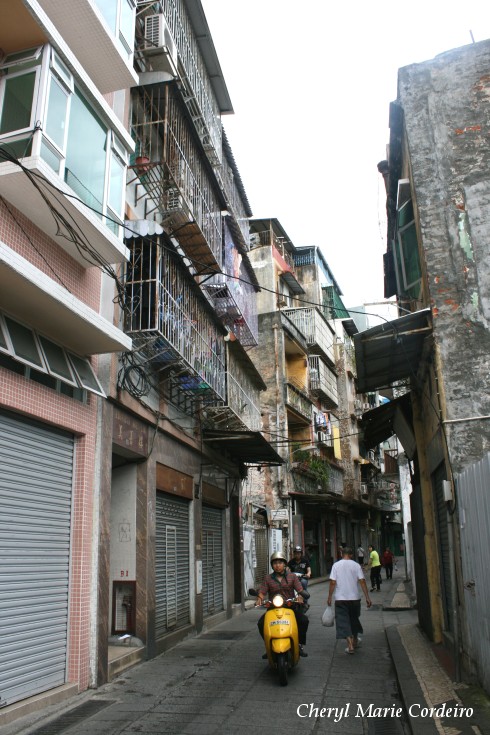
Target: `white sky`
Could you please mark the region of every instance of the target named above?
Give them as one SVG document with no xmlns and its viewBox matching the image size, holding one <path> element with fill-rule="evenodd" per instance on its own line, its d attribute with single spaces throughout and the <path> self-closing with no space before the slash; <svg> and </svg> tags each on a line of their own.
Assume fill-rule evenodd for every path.
<svg viewBox="0 0 490 735">
<path fill-rule="evenodd" d="M 382 254 L 386 251 L 385 189 L 376 164 L 387 157 L 389 103 L 397 97 L 397 68 L 432 58 L 437 54 L 472 42 L 470 30 L 476 42 L 490 37 L 490 7 L 487 0 L 474 0 L 468 4 L 449 0 L 413 0 L 408 3 L 386 0 L 338 2 L 325 0 L 202 0 L 235 114 L 222 119 L 255 217 L 277 217 L 295 246 L 319 245 L 344 295 L 345 306 L 383 300 Z"/>
</svg>

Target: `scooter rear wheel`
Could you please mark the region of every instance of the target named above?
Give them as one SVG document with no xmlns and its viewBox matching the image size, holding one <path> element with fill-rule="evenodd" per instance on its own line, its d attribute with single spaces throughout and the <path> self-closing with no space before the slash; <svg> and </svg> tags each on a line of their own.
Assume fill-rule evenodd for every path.
<svg viewBox="0 0 490 735">
<path fill-rule="evenodd" d="M 279 682 L 281 686 L 286 686 L 288 683 L 288 668 L 289 670 L 288 661 L 288 653 L 278 653 L 277 656 L 277 668 L 278 672 Z"/>
</svg>

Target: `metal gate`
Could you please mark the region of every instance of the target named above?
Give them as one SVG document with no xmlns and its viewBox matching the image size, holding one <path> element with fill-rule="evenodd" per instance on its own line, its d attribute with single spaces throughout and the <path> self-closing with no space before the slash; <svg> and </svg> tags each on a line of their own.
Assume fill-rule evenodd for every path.
<svg viewBox="0 0 490 735">
<path fill-rule="evenodd" d="M 186 625 L 190 623 L 190 579 L 189 556 L 189 502 L 185 500 L 157 492 L 156 499 L 156 568 L 155 572 L 156 602 L 155 626 L 156 638 L 168 632 Z"/>
<path fill-rule="evenodd" d="M 490 452 L 477 463 L 465 469 L 456 479 L 458 503 L 458 515 L 461 544 L 461 554 L 464 594 L 463 606 L 465 611 L 464 624 L 466 655 L 471 661 L 476 671 L 479 682 L 487 692 L 490 691 L 490 630 L 488 606 L 488 591 L 490 587 L 490 566 L 488 560 L 488 548 L 490 521 Z"/>
<path fill-rule="evenodd" d="M 223 560 L 223 537 L 222 510 L 203 506 L 202 511 L 203 557 L 203 587 L 202 591 L 203 601 L 203 616 L 210 615 L 224 609 Z"/>
<path fill-rule="evenodd" d="M 66 680 L 70 548 L 73 463 L 73 436 L 0 412 L 0 600 L 0 705 L 8 704 L 63 684 Z"/>
</svg>

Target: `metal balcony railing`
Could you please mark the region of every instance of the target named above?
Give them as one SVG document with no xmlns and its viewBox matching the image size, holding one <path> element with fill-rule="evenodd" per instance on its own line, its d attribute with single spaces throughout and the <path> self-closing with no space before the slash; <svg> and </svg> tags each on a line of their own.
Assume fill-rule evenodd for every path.
<svg viewBox="0 0 490 735">
<path fill-rule="evenodd" d="M 258 322 L 255 292 L 251 284 L 243 282 L 239 283 L 236 279 L 223 274 L 208 278 L 202 288 L 207 294 L 219 318 L 228 329 L 236 335 L 242 345 L 248 347 L 256 346 L 258 342 Z M 225 271 L 229 269 L 226 261 L 236 253 L 235 247 L 232 253 L 225 253 Z"/>
<path fill-rule="evenodd" d="M 269 229 L 258 232 L 251 233 L 250 237 L 252 246 L 258 247 L 259 246 L 273 246 L 280 254 L 294 273 L 295 270 L 295 266 L 293 258 L 289 251 L 286 248 L 284 238 L 278 237 L 272 229 Z"/>
<path fill-rule="evenodd" d="M 334 349 L 333 345 L 334 335 L 327 321 L 317 309 L 312 307 L 303 308 L 284 309 L 283 312 L 295 325 L 304 336 L 308 345 L 321 351 L 323 356 L 333 365 L 335 365 Z"/>
<path fill-rule="evenodd" d="M 222 131 L 219 106 L 209 78 L 208 72 L 188 16 L 183 0 L 161 0 L 155 3 L 139 1 L 139 5 L 142 9 L 139 13 L 143 20 L 145 16 L 162 10 L 165 20 L 178 52 L 178 74 L 183 90 L 185 100 L 198 135 L 211 162 L 216 165 L 221 163 L 222 157 Z"/>
<path fill-rule="evenodd" d="M 297 413 L 310 422 L 312 418 L 312 403 L 310 399 L 306 397 L 300 389 L 289 379 L 288 379 L 285 385 L 285 403 L 289 406 Z"/>
<path fill-rule="evenodd" d="M 174 389 L 203 397 L 206 402 L 224 401 L 226 397 L 225 343 L 217 325 L 206 308 L 206 302 L 199 298 L 195 288 L 179 257 L 161 246 L 158 236 L 154 236 L 152 240 L 135 238 L 128 241 L 130 249 L 130 261 L 127 268 L 126 285 L 126 330 L 133 338 L 133 344 L 143 360 L 149 362 L 156 371 L 171 370 Z"/>
<path fill-rule="evenodd" d="M 329 408 L 338 407 L 338 396 L 337 375 L 332 371 L 319 355 L 309 355 L 308 360 L 310 391 L 313 394 L 322 396 L 324 403 L 327 403 Z"/>
<path fill-rule="evenodd" d="M 136 151 L 130 166 L 134 174 L 129 183 L 136 183 L 136 204 L 143 199 L 145 204 L 145 217 L 157 216 L 167 231 L 174 236 L 199 273 L 215 272 L 222 267 L 222 221 L 217 186 L 211 177 L 193 136 L 191 126 L 184 113 L 173 86 L 163 84 L 134 88 L 132 100 L 132 133 L 136 143 Z"/>
<path fill-rule="evenodd" d="M 245 377 L 242 373 L 239 378 L 233 376 L 230 371 L 227 374 L 227 383 L 228 405 L 245 426 L 248 430 L 257 431 L 261 430 L 261 417 L 259 405 L 260 401 L 258 390 L 254 389 L 250 382 L 246 381 Z"/>
</svg>

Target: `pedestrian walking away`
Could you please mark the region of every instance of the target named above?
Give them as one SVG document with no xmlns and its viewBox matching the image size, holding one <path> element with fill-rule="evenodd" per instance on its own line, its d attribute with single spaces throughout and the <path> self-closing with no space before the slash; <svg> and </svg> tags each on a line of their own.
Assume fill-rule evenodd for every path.
<svg viewBox="0 0 490 735">
<path fill-rule="evenodd" d="M 382 566 L 385 570 L 387 580 L 392 579 L 393 573 L 393 566 L 394 556 L 388 546 L 382 554 L 381 561 Z"/>
<path fill-rule="evenodd" d="M 357 556 L 358 562 L 362 567 L 364 563 L 365 550 L 364 552 L 364 550 L 360 543 L 357 548 Z"/>
<path fill-rule="evenodd" d="M 381 583 L 381 565 L 378 553 L 375 548 L 370 544 L 368 548 L 369 556 L 370 579 L 371 583 L 371 592 L 376 591 L 380 591 Z"/>
<path fill-rule="evenodd" d="M 361 605 L 360 585 L 366 600 L 367 608 L 371 607 L 371 602 L 362 567 L 353 560 L 353 548 L 347 547 L 343 549 L 342 558 L 333 565 L 330 574 L 329 592 L 326 605 L 331 606 L 334 592 L 335 592 L 335 612 L 336 634 L 337 639 L 345 638 L 347 643 L 346 653 L 352 655 L 360 644 L 360 634 L 364 632 L 360 621 Z"/>
</svg>

